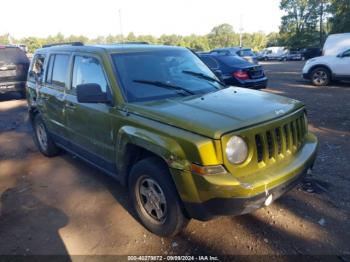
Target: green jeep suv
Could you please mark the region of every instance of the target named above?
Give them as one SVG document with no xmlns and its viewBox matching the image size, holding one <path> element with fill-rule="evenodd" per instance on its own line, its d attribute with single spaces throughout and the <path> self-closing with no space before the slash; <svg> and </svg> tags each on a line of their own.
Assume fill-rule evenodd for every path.
<svg viewBox="0 0 350 262">
<path fill-rule="evenodd" d="M 253 90 L 224 86 L 211 70 L 194 54 L 186 48 L 140 44 L 96 45 L 76 44 L 49 46 L 36 51 L 28 74 L 27 91 L 29 113 L 38 147 L 45 156 L 51 157 L 57 155 L 60 148 L 72 153 L 114 177 L 127 187 L 139 221 L 150 231 L 161 236 L 173 236 L 182 230 L 191 218 L 206 220 L 219 215 L 238 215 L 248 213 L 269 204 L 296 185 L 312 167 L 316 154 L 317 138 L 309 132 L 305 108 L 302 103 L 288 98 Z"/>
</svg>

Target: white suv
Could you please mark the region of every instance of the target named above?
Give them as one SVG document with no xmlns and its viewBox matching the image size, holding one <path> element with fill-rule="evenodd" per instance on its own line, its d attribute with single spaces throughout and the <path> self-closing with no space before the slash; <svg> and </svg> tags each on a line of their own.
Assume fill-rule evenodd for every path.
<svg viewBox="0 0 350 262">
<path fill-rule="evenodd" d="M 311 80 L 314 85 L 319 86 L 325 86 L 329 84 L 333 80 L 337 81 L 344 80 L 350 80 L 350 49 L 342 52 L 336 56 L 329 55 L 313 58 L 307 61 L 303 69 L 303 78 Z"/>
</svg>

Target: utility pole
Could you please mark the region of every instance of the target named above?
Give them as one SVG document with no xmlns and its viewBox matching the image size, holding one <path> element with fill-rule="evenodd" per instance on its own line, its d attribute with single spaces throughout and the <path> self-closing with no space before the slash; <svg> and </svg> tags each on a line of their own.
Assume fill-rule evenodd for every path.
<svg viewBox="0 0 350 262">
<path fill-rule="evenodd" d="M 119 9 L 119 23 L 120 29 L 121 41 L 124 42 L 123 32 L 122 21 L 122 9 Z"/>
<path fill-rule="evenodd" d="M 241 13 L 240 18 L 240 29 L 239 27 L 240 35 L 240 47 L 241 49 L 243 45 L 242 40 L 242 36 L 244 28 L 243 27 L 243 16 Z"/>
</svg>

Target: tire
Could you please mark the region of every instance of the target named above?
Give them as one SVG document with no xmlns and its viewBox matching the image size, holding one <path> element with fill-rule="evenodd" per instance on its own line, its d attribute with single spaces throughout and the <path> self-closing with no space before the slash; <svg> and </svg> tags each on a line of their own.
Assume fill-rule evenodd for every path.
<svg viewBox="0 0 350 262">
<path fill-rule="evenodd" d="M 287 58 L 283 58 L 283 61 L 286 62 L 287 60 Z"/>
<path fill-rule="evenodd" d="M 33 121 L 34 139 L 34 140 L 42 154 L 48 157 L 53 157 L 59 154 L 59 149 L 56 145 L 54 141 L 48 132 L 40 114 L 36 114 Z"/>
<path fill-rule="evenodd" d="M 266 57 L 265 56 L 264 61 L 268 61 L 268 57 Z"/>
<path fill-rule="evenodd" d="M 302 56 L 301 59 L 301 61 L 305 61 L 306 60 L 305 56 Z"/>
<path fill-rule="evenodd" d="M 316 67 L 311 73 L 311 80 L 314 86 L 326 86 L 330 83 L 331 79 L 331 75 L 330 71 L 326 68 L 322 67 Z"/>
<path fill-rule="evenodd" d="M 187 225 L 189 220 L 185 215 L 183 210 L 181 201 L 179 197 L 169 171 L 168 167 L 155 157 L 151 157 L 142 160 L 136 163 L 132 168 L 129 177 L 129 195 L 133 206 L 139 220 L 142 225 L 151 232 L 159 236 L 168 237 L 174 236 L 182 231 Z"/>
</svg>

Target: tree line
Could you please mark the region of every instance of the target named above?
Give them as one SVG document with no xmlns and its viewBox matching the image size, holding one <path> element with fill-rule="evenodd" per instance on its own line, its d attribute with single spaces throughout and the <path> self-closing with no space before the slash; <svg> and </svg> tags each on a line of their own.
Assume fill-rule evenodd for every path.
<svg viewBox="0 0 350 262">
<path fill-rule="evenodd" d="M 280 9 L 285 12 L 281 19 L 280 31 L 274 33 L 266 34 L 262 32 L 248 33 L 243 33 L 242 38 L 243 46 L 251 48 L 255 51 L 271 46 L 284 46 L 295 49 L 306 47 L 322 47 L 324 41 L 328 34 L 337 33 L 350 32 L 350 0 L 280 0 Z M 45 38 L 31 37 L 20 38 L 20 39 L 13 38 L 8 34 L 0 35 L 0 44 L 25 44 L 31 53 L 36 49 L 46 44 L 65 42 L 74 42 L 78 41 L 88 44 L 100 43 L 101 44 L 107 44 L 134 41 L 156 44 L 172 45 L 188 47 L 200 51 L 205 51 L 220 47 L 239 46 L 240 42 L 240 37 L 239 33 L 235 32 L 232 25 L 228 24 L 222 24 L 214 27 L 207 35 L 195 35 L 183 36 L 174 34 L 157 37 L 150 35 L 136 35 L 132 32 L 125 36 L 119 35 L 115 35 L 101 36 L 91 39 L 85 36 L 75 36 L 77 35 L 65 36 L 60 33 Z"/>
<path fill-rule="evenodd" d="M 280 8 L 285 13 L 281 20 L 280 31 L 277 40 L 278 44 L 292 48 L 313 47 L 322 47 L 327 35 L 337 33 L 341 33 L 350 32 L 350 0 L 281 0 L 280 4 Z"/>
<path fill-rule="evenodd" d="M 147 42 L 151 44 L 159 44 L 180 46 L 187 47 L 200 51 L 210 50 L 215 48 L 231 46 L 239 46 L 240 42 L 240 35 L 233 30 L 233 26 L 228 24 L 222 24 L 213 28 L 209 34 L 203 35 L 197 35 L 193 34 L 188 36 L 184 36 L 172 34 L 165 34 L 158 37 L 150 35 L 139 35 L 137 36 L 132 32 L 125 36 L 119 35 L 98 36 L 98 37 L 92 39 L 82 35 L 78 36 L 74 35 L 66 36 L 60 33 L 46 38 L 28 37 L 18 39 L 14 38 L 7 34 L 3 35 L 0 35 L 0 44 L 25 44 L 28 48 L 28 50 L 31 54 L 35 49 L 39 48 L 43 45 L 48 44 L 68 42 L 82 42 L 86 44 L 108 44 L 126 42 Z M 268 44 L 270 36 L 262 32 L 258 32 L 254 33 L 244 33 L 242 36 L 244 46 L 249 47 L 257 51 L 265 48 Z M 271 35 L 275 38 L 274 34 Z"/>
</svg>

